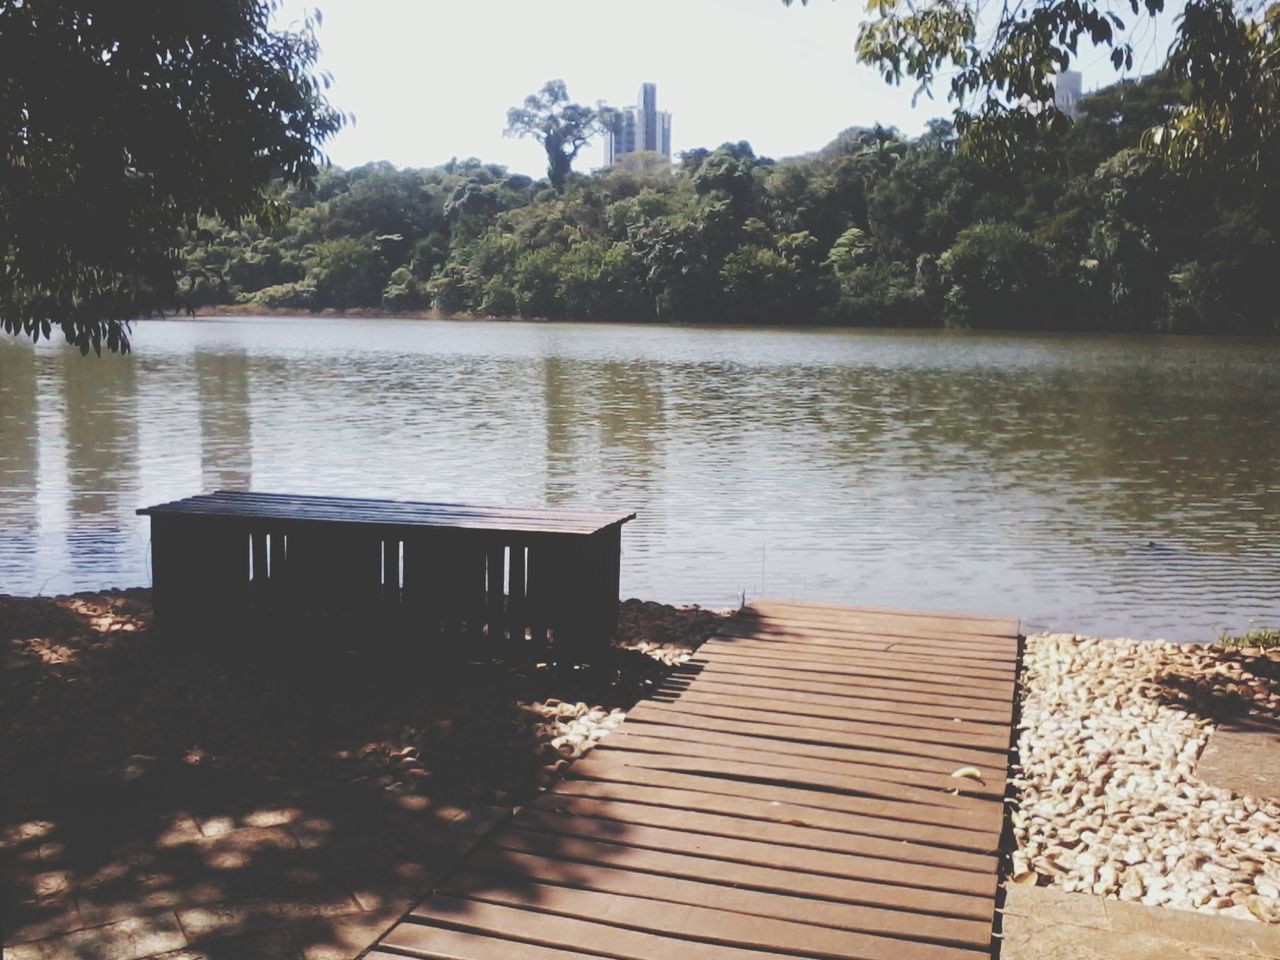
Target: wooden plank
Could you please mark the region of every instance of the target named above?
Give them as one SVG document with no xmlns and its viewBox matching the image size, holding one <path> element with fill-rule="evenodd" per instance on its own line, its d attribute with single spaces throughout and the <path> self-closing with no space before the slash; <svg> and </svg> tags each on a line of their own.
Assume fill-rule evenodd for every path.
<svg viewBox="0 0 1280 960">
<path fill-rule="evenodd" d="M 449 882 L 452 890 L 474 899 L 515 906 L 530 905 L 540 910 L 587 920 L 606 918 L 612 923 L 661 929 L 666 935 L 724 943 L 755 950 L 792 951 L 799 943 L 808 955 L 875 960 L 927 960 L 959 956 L 972 960 L 976 952 L 947 945 L 922 943 L 770 917 L 734 912 L 720 908 L 687 903 L 676 906 L 663 900 L 550 885 L 515 882 L 500 877 L 466 874 Z"/>
<path fill-rule="evenodd" d="M 973 724 L 952 724 L 952 728 L 910 727 L 901 724 L 888 728 L 878 719 L 868 722 L 817 716 L 806 712 L 786 713 L 760 705 L 753 707 L 734 707 L 695 700 L 697 690 L 687 690 L 675 704 L 656 700 L 646 700 L 627 714 L 628 721 L 675 722 L 675 717 L 683 717 L 693 726 L 722 721 L 736 721 L 771 724 L 781 729 L 801 731 L 806 736 L 837 735 L 860 739 L 892 739 L 893 748 L 901 753 L 951 758 L 953 750 L 976 750 L 983 754 L 983 763 L 991 762 L 993 754 L 1005 758 L 1009 752 L 1009 743 L 1001 737 L 992 737 L 992 744 L 976 743 L 967 731 Z M 830 742 L 842 742 L 838 737 Z"/>
<path fill-rule="evenodd" d="M 406 956 L 428 960 L 534 960 L 600 960 L 601 954 L 587 954 L 561 947 L 547 947 L 526 942 L 495 938 L 488 935 L 449 929 L 411 921 L 410 924 L 419 929 L 402 932 L 397 936 L 398 944 L 389 944 L 398 950 L 393 954 L 377 950 L 361 955 L 361 960 L 405 960 Z"/>
<path fill-rule="evenodd" d="M 982 897 L 994 895 L 995 875 L 926 864 L 718 835 L 628 823 L 621 827 L 604 827 L 595 819 L 563 814 L 548 808 L 532 807 L 525 810 L 514 830 L 585 839 L 602 837 L 613 843 L 761 866 L 804 870 L 811 873 L 850 879 L 860 879 Z"/>
<path fill-rule="evenodd" d="M 447 596 L 444 573 L 446 559 L 445 552 L 436 538 L 420 533 L 403 541 L 403 568 L 402 611 L 411 632 L 433 636 L 439 633 L 442 626 Z"/>
<path fill-rule="evenodd" d="M 668 786 L 652 786 L 622 778 L 615 780 L 565 779 L 537 802 L 551 809 L 566 801 L 619 801 L 632 806 L 644 805 L 669 808 L 675 813 L 732 815 L 753 824 L 771 823 L 832 833 L 841 832 L 890 844 L 900 850 L 902 858 L 923 863 L 925 857 L 957 855 L 956 865 L 967 867 L 976 862 L 993 862 L 994 852 L 978 849 L 984 841 L 979 832 L 923 823 L 893 820 L 877 816 L 812 806 L 786 799 L 777 790 L 753 796 L 728 793 L 712 793 L 690 787 L 698 778 L 667 774 L 664 779 Z M 662 778 L 661 772 L 632 769 L 630 780 Z"/>
<path fill-rule="evenodd" d="M 356 509 L 339 507 L 307 508 L 287 510 L 249 504 L 245 505 L 193 506 L 171 509 L 155 509 L 148 511 L 150 515 L 180 516 L 190 519 L 224 524 L 241 521 L 245 524 L 271 522 L 300 526 L 337 525 L 396 531 L 427 529 L 461 529 L 499 534 L 513 534 L 557 536 L 588 536 L 604 528 L 589 524 L 480 515 L 422 515 L 410 513 L 395 514 L 371 509 Z"/>
<path fill-rule="evenodd" d="M 695 686 L 683 690 L 659 691 L 651 696 L 653 701 L 677 706 L 682 709 L 694 706 L 711 706 L 754 710 L 801 719 L 826 719 L 858 723 L 884 729 L 883 714 L 873 710 L 843 709 L 816 704 L 806 707 L 802 704 L 784 701 L 769 701 L 724 694 Z M 895 734 L 923 739 L 937 738 L 942 742 L 996 750 L 1007 750 L 1009 746 L 1009 731 L 998 726 L 959 719 L 952 722 L 915 722 L 916 718 L 906 716 L 895 721 Z"/>
<path fill-rule="evenodd" d="M 771 607 L 802 612 L 827 612 L 836 614 L 879 615 L 898 618 L 958 620 L 982 624 L 990 624 L 999 629 L 1017 633 L 1020 622 L 1017 618 L 979 614 L 967 612 L 930 611 L 914 609 L 901 609 L 792 600 L 771 597 L 751 601 L 750 608 Z"/>
<path fill-rule="evenodd" d="M 490 545 L 485 552 L 486 624 L 486 639 L 491 648 L 497 649 L 505 639 L 506 629 L 506 548 L 502 545 Z"/>
<path fill-rule="evenodd" d="M 918 826 L 954 829 L 948 845 L 987 853 L 995 848 L 999 838 L 988 833 L 991 825 L 989 817 L 974 817 L 969 812 L 953 808 L 897 802 L 881 798 L 815 788 L 814 784 L 792 784 L 776 781 L 760 782 L 717 776 L 713 772 L 657 767 L 645 767 L 625 762 L 616 754 L 611 757 L 594 750 L 591 755 L 576 762 L 568 772 L 576 779 L 593 779 L 624 783 L 690 789 L 707 792 L 756 798 L 897 821 L 899 834 L 913 837 Z M 890 835 L 890 825 L 885 824 L 886 835 Z"/>
<path fill-rule="evenodd" d="M 784 769 L 792 777 L 799 771 L 849 778 L 859 789 L 877 793 L 891 791 L 893 795 L 908 799 L 916 796 L 916 787 L 934 794 L 962 788 L 964 795 L 999 800 L 1004 796 L 1004 777 L 989 769 L 986 782 L 949 777 L 952 770 L 923 770 L 907 765 L 890 765 L 868 761 L 863 754 L 847 754 L 843 757 L 814 757 L 795 751 L 770 751 L 766 742 L 753 746 L 716 742 L 715 738 L 693 738 L 677 741 L 630 732 L 615 734 L 605 746 L 609 750 L 698 758 L 759 765 L 758 775 L 761 779 L 774 778 L 776 769 Z M 863 783 L 868 780 L 880 782 L 875 787 Z M 922 802 L 933 802 L 927 797 L 916 797 Z M 905 791 L 896 790 L 898 786 L 910 788 Z"/>
<path fill-rule="evenodd" d="M 849 747 L 877 751 L 885 755 L 885 763 L 914 763 L 921 760 L 932 768 L 944 765 L 951 770 L 961 766 L 994 766 L 1002 768 L 1007 762 L 1007 750 L 981 749 L 942 743 L 924 733 L 919 741 L 885 733 L 884 725 L 847 723 L 821 718 L 782 716 L 765 711 L 683 705 L 683 709 L 648 701 L 627 716 L 627 724 L 620 732 L 641 731 L 651 726 L 671 731 L 672 739 L 688 739 L 707 733 L 739 734 L 779 742 L 779 749 L 796 750 L 798 746 Z M 842 734 L 839 740 L 833 740 L 832 733 Z"/>
<path fill-rule="evenodd" d="M 385 606 L 394 607 L 399 605 L 401 598 L 401 541 L 396 537 L 389 537 L 381 540 L 382 564 L 382 601 Z"/>
<path fill-rule="evenodd" d="M 307 521 L 318 520 L 346 523 L 449 527 L 535 532 L 591 534 L 634 518 L 634 513 L 597 513 L 544 508 L 501 508 L 456 504 L 414 502 L 363 498 L 327 497 L 224 491 L 216 494 L 196 496 L 140 509 L 138 514 L 226 517 Z"/>
<path fill-rule="evenodd" d="M 547 643 L 550 612 L 554 602 L 552 594 L 552 581 L 548 574 L 548 565 L 553 562 L 551 552 L 543 545 L 532 545 L 528 546 L 526 575 L 527 579 L 526 607 L 531 639 L 534 644 L 541 645 Z"/>
<path fill-rule="evenodd" d="M 790 676 L 835 679 L 857 683 L 876 683 L 888 688 L 945 691 L 960 691 L 976 699 L 1011 701 L 1015 683 L 1013 679 L 987 679 L 927 674 L 911 671 L 909 678 L 904 678 L 902 667 L 879 656 L 867 658 L 865 662 L 855 665 L 846 661 L 838 662 L 828 659 L 818 662 L 786 656 L 785 652 L 771 651 L 760 653 L 727 645 L 720 645 L 713 649 L 715 664 L 724 672 L 750 672 L 774 677 L 784 684 Z M 695 653 L 687 662 L 689 666 L 705 665 L 713 661 L 706 655 Z"/>
<path fill-rule="evenodd" d="M 730 638 L 768 641 L 776 645 L 776 649 L 789 651 L 793 654 L 807 652 L 817 657 L 845 650 L 853 652 L 899 652 L 943 663 L 990 665 L 996 666 L 1016 662 L 1017 646 L 1011 641 L 994 650 L 980 650 L 949 643 L 944 636 L 937 639 L 892 636 L 888 634 L 867 634 L 825 635 L 802 629 L 766 628 L 731 620 L 715 636 L 722 642 Z"/>
<path fill-rule="evenodd" d="M 811 873 L 799 865 L 763 866 L 693 855 L 687 852 L 651 849 L 612 843 L 602 839 L 580 839 L 511 829 L 494 838 L 494 846 L 506 851 L 560 859 L 589 866 L 631 870 L 719 884 L 846 903 L 905 910 L 928 915 L 991 920 L 991 906 L 984 897 Z"/>
<path fill-rule="evenodd" d="M 873 778 L 811 769 L 798 763 L 788 765 L 769 763 L 750 770 L 752 779 L 762 782 L 836 791 L 895 804 L 901 817 L 909 812 L 952 811 L 960 818 L 947 822 L 962 823 L 977 829 L 999 828 L 1002 812 L 999 804 L 991 802 L 986 796 L 967 793 L 956 795 L 939 790 L 931 790 Z M 659 754 L 615 750 L 598 752 L 597 760 L 660 770 L 690 772 L 705 776 L 735 779 L 742 777 L 744 768 L 740 759 L 728 759 L 706 756 L 710 749 L 694 754 Z"/>
<path fill-rule="evenodd" d="M 753 601 L 742 611 L 743 615 L 766 619 L 785 620 L 817 626 L 826 623 L 867 626 L 877 629 L 910 623 L 933 630 L 938 628 L 955 637 L 978 636 L 1010 637 L 1018 634 L 1018 622 L 1010 618 L 976 618 L 959 615 L 906 611 L 882 611 L 853 607 L 829 607 L 819 604 L 791 603 L 769 599 Z"/>
<path fill-rule="evenodd" d="M 926 630 L 907 622 L 888 624 L 880 628 L 833 624 L 820 626 L 789 620 L 758 619 L 739 615 L 727 621 L 726 628 L 740 632 L 775 636 L 780 639 L 799 639 L 848 644 L 874 642 L 884 642 L 895 646 L 917 648 L 925 651 L 1000 659 L 1017 650 L 1017 637 L 970 637 L 958 636 L 943 629 Z"/>
<path fill-rule="evenodd" d="M 621 536 L 621 525 L 617 525 L 597 535 L 602 541 L 603 558 L 602 569 L 603 586 L 600 601 L 602 606 L 600 626 L 606 638 L 611 639 L 616 635 L 618 626 L 620 591 Z"/>
<path fill-rule="evenodd" d="M 852 666 L 865 665 L 876 666 L 895 665 L 899 670 L 924 675 L 956 678 L 961 682 L 969 680 L 986 680 L 1004 682 L 1012 680 L 1016 672 L 1015 664 L 941 659 L 925 654 L 915 654 L 904 651 L 891 652 L 883 649 L 821 649 L 817 650 L 789 649 L 764 638 L 740 637 L 718 634 L 705 642 L 699 650 L 701 657 L 726 651 L 787 658 L 794 662 L 808 662 L 815 668 L 827 664 Z"/>
<path fill-rule="evenodd" d="M 836 707 L 871 707 L 878 710 L 887 709 L 895 715 L 951 720 L 958 717 L 984 723 L 1005 724 L 1011 710 L 1010 706 L 1001 707 L 996 701 L 976 701 L 952 703 L 936 703 L 899 691 L 853 686 L 847 687 L 836 685 L 835 691 L 818 689 L 812 683 L 771 683 L 746 675 L 732 675 L 715 671 L 701 673 L 692 668 L 668 676 L 661 687 L 668 692 L 677 692 L 697 685 L 700 689 L 732 692 L 749 702 L 775 702 L 799 700 Z"/>
<path fill-rule="evenodd" d="M 678 904 L 711 904 L 721 911 L 793 921 L 915 941 L 985 947 L 991 939 L 991 924 L 980 920 L 921 914 L 742 888 L 701 881 L 594 865 L 588 872 L 575 862 L 485 847 L 467 862 L 468 872 L 486 876 L 525 877 L 538 882 L 580 887 L 611 895 L 644 898 Z"/>
<path fill-rule="evenodd" d="M 478 513 L 484 515 L 508 516 L 594 523 L 616 522 L 624 517 L 633 518 L 635 514 L 603 511 L 587 511 L 554 507 L 532 507 L 492 506 L 433 501 L 408 501 L 395 498 L 366 498 L 342 496 L 274 493 L 258 491 L 223 491 L 199 495 L 162 505 L 166 507 L 180 504 L 208 502 L 233 505 L 251 502 L 287 505 L 301 505 L 318 504 L 342 506 L 368 506 L 380 509 L 423 510 L 446 513 Z"/>
<path fill-rule="evenodd" d="M 394 928 L 379 944 L 391 948 L 411 951 L 430 944 L 431 928 L 421 925 L 426 923 L 483 933 L 504 940 L 533 944 L 554 949 L 585 951 L 617 960 L 653 960 L 660 957 L 678 957 L 684 960 L 766 960 L 759 952 L 741 948 L 678 938 L 596 921 L 440 894 L 436 894 L 411 912 L 412 923 L 403 923 Z M 662 929 L 660 918 L 651 916 L 647 928 Z M 508 955 L 514 960 L 520 956 L 518 951 Z"/>
<path fill-rule="evenodd" d="M 793 846 L 886 859 L 993 874 L 997 865 L 992 856 L 925 844 L 905 842 L 869 833 L 854 833 L 694 809 L 680 809 L 633 800 L 610 800 L 557 792 L 544 793 L 534 804 L 537 808 L 574 816 L 613 820 L 634 825 L 653 826 L 731 838 L 756 840 L 778 845 Z M 869 819 L 862 821 L 866 830 L 882 822 Z M 609 835 L 609 829 L 600 829 L 601 835 Z"/>
<path fill-rule="evenodd" d="M 935 783 L 938 778 L 948 778 L 961 766 L 975 766 L 982 770 L 989 783 L 1004 782 L 1007 758 L 994 753 L 967 757 L 967 762 L 912 755 L 865 747 L 857 742 L 819 743 L 793 740 L 778 736 L 775 728 L 762 732 L 728 732 L 705 727 L 686 727 L 641 721 L 626 723 L 603 744 L 611 749 L 638 744 L 640 749 L 656 752 L 681 751 L 691 743 L 767 754 L 783 758 L 805 758 L 866 767 L 881 767 L 907 777 L 906 783 Z"/>
<path fill-rule="evenodd" d="M 517 543 L 511 546 L 509 552 L 509 577 L 507 611 L 509 637 L 514 642 L 524 641 L 527 625 L 526 578 L 526 546 Z"/>
<path fill-rule="evenodd" d="M 793 690 L 842 695 L 855 698 L 881 699 L 888 696 L 916 703 L 989 709 L 997 715 L 1010 713 L 1011 703 L 1008 697 L 977 697 L 951 687 L 950 691 L 908 681 L 897 683 L 876 678 L 865 679 L 828 675 L 814 670 L 801 674 L 757 669 L 712 661 L 687 663 L 677 668 L 673 675 L 690 677 L 705 676 L 722 677 L 737 684 L 770 688 L 781 686 Z"/>
<path fill-rule="evenodd" d="M 922 702 L 914 698 L 895 697 L 892 691 L 874 693 L 856 688 L 845 693 L 820 692 L 808 684 L 790 684 L 785 688 L 767 683 L 752 682 L 751 678 L 711 673 L 696 675 L 677 673 L 667 678 L 660 689 L 674 691 L 688 688 L 696 681 L 700 689 L 734 692 L 749 702 L 793 702 L 818 704 L 837 707 L 851 706 L 874 708 L 896 717 L 907 716 L 924 720 L 952 720 L 957 717 L 982 723 L 1005 725 L 1012 711 L 1010 706 L 1001 711 L 999 707 Z"/>
<path fill-rule="evenodd" d="M 936 639 L 898 636 L 882 633 L 823 634 L 799 628 L 765 627 L 731 619 L 724 624 L 712 639 L 719 645 L 747 646 L 736 641 L 750 641 L 773 644 L 775 652 L 787 652 L 789 656 L 810 654 L 816 658 L 843 653 L 855 656 L 889 651 L 937 662 L 999 670 L 1017 658 L 1017 645 L 1012 640 L 993 650 L 977 650 L 949 643 L 945 637 Z"/>
<path fill-rule="evenodd" d="M 904 619 L 862 620 L 814 620 L 801 617 L 762 616 L 742 611 L 734 619 L 747 629 L 783 632 L 807 632 L 819 637 L 868 637 L 881 636 L 926 642 L 940 641 L 950 646 L 975 650 L 999 650 L 1017 641 L 1017 633 L 964 633 L 951 629 L 945 621 Z"/>
<path fill-rule="evenodd" d="M 511 517 L 596 523 L 619 519 L 630 514 L 545 507 L 529 507 L 493 506 L 447 502 L 409 501 L 393 498 L 367 498 L 320 495 L 272 493 L 257 491 L 219 491 L 212 494 L 201 494 L 144 509 L 153 511 L 205 506 L 218 509 L 233 509 L 239 506 L 254 504 L 279 508 L 283 511 L 318 507 L 355 509 L 366 508 L 386 511 L 392 513 L 408 511 L 413 512 Z"/>
</svg>

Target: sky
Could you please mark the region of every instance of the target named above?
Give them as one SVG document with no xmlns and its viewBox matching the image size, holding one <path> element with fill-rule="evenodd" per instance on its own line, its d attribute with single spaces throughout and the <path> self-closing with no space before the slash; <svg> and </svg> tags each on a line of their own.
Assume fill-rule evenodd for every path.
<svg viewBox="0 0 1280 960">
<path fill-rule="evenodd" d="M 944 90 L 912 107 L 912 89 L 887 86 L 875 71 L 856 62 L 854 44 L 860 20 L 866 16 L 864 0 L 816 0 L 786 8 L 780 0 L 317 0 L 285 0 L 276 20 L 285 25 L 318 6 L 322 12 L 320 67 L 334 76 L 329 100 L 356 120 L 325 145 L 330 160 L 343 168 L 383 159 L 402 167 L 425 167 L 472 155 L 536 177 L 545 173 L 545 158 L 537 142 L 503 137 L 506 112 L 551 79 L 565 79 L 571 99 L 585 104 L 633 105 L 642 82 L 656 82 L 659 108 L 672 112 L 672 152 L 746 139 L 758 154 L 779 158 L 818 149 L 846 127 L 882 123 L 916 136 L 928 119 L 949 114 Z M 1157 66 L 1170 37 L 1166 22 L 1148 32 L 1133 72 L 1141 74 Z M 1081 59 L 1086 91 L 1115 78 L 1101 53 L 1087 52 Z M 603 143 L 586 146 L 574 168 L 585 171 L 603 164 Z"/>
</svg>

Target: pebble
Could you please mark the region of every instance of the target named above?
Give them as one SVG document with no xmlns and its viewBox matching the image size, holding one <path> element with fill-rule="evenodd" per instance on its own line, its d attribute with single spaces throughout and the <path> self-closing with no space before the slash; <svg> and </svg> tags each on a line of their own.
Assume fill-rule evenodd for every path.
<svg viewBox="0 0 1280 960">
<path fill-rule="evenodd" d="M 1021 679 L 1023 697 L 1015 783 L 1020 804 L 1011 819 L 1017 848 L 1010 861 L 1013 876 L 1035 871 L 1040 882 L 1121 900 L 1174 907 L 1280 924 L 1280 801 L 1238 796 L 1197 779 L 1194 766 L 1213 729 L 1210 717 L 1214 698 L 1243 699 L 1258 713 L 1280 714 L 1280 682 L 1245 675 L 1238 657 L 1208 645 L 1185 645 L 1041 633 L 1027 638 Z"/>
</svg>

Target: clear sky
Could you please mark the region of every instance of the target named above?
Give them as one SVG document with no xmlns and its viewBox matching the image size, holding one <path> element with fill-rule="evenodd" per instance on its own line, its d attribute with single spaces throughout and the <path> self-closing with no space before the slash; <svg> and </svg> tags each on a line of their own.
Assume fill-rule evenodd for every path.
<svg viewBox="0 0 1280 960">
<path fill-rule="evenodd" d="M 911 90 L 887 86 L 873 70 L 856 64 L 853 48 L 864 0 L 812 0 L 808 6 L 784 7 L 781 0 L 309 0 L 285 0 L 278 19 L 285 24 L 316 5 L 323 13 L 321 66 L 334 76 L 331 102 L 357 119 L 327 145 L 331 161 L 345 167 L 387 159 L 399 166 L 433 166 L 454 157 L 476 156 L 534 176 L 544 173 L 545 161 L 539 144 L 502 137 L 506 111 L 550 79 L 563 78 L 574 101 L 592 104 L 601 99 L 617 107 L 634 103 L 641 82 L 657 83 L 659 109 L 671 110 L 673 151 L 747 139 L 759 154 L 781 158 L 819 148 L 845 127 L 881 122 L 917 135 L 927 119 L 949 113 L 944 99 L 911 105 Z M 1086 91 L 1114 79 L 1102 53 L 1088 52 L 1081 59 Z M 1171 35 L 1166 23 L 1142 45 L 1142 74 L 1158 65 Z M 602 164 L 603 146 L 587 146 L 575 167 L 582 171 Z"/>
</svg>

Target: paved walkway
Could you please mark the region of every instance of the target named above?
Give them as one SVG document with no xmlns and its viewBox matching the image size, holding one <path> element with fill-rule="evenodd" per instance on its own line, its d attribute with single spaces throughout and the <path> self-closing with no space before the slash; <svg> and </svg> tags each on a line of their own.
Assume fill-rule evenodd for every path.
<svg viewBox="0 0 1280 960">
<path fill-rule="evenodd" d="M 705 960 L 758 960 L 766 956 L 941 960 L 990 956 L 1017 651 L 1017 621 L 758 602 L 732 620 L 654 700 L 637 706 L 621 729 L 570 769 L 568 778 L 478 845 L 463 865 L 382 939 L 369 960 L 408 956 L 487 960 L 600 957 Z"/>
<path fill-rule="evenodd" d="M 1162 907 L 1155 907 L 1075 893 L 1065 893 L 1056 889 L 1008 885 L 1003 910 L 1003 947 L 1000 960 L 1199 960 L 1274 960 L 1280 956 L 1280 928 L 1255 922 Z"/>
</svg>

